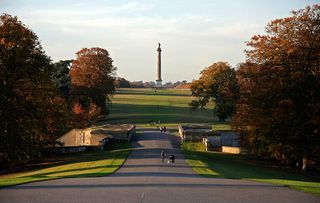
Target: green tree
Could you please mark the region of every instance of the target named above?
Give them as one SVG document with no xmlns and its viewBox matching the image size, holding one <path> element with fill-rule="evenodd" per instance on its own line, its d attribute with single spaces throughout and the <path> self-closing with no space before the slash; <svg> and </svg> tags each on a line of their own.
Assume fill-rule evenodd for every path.
<svg viewBox="0 0 320 203">
<path fill-rule="evenodd" d="M 67 124 L 64 114 L 67 110 L 65 101 L 59 97 L 57 90 L 50 80 L 52 67 L 50 60 L 45 54 L 36 35 L 24 25 L 18 19 L 7 14 L 3 14 L 0 17 L 0 89 L 1 94 L 0 101 L 0 162 L 10 164 L 21 163 L 38 156 L 41 150 L 49 144 L 53 142 L 57 135 L 64 131 Z"/>
<path fill-rule="evenodd" d="M 98 116 L 103 115 L 108 113 L 106 103 L 110 102 L 110 97 L 113 93 L 115 89 L 114 84 L 114 77 L 116 69 L 112 64 L 113 61 L 109 55 L 107 50 L 100 48 L 82 48 L 77 54 L 77 59 L 73 61 L 70 72 L 71 82 L 71 90 L 70 97 L 72 109 L 79 127 L 85 127 L 82 125 L 87 125 L 95 120 Z"/>
<path fill-rule="evenodd" d="M 203 108 L 211 101 L 215 102 L 214 113 L 221 121 L 225 121 L 227 117 L 232 115 L 235 111 L 235 103 L 237 99 L 238 95 L 238 87 L 236 77 L 235 70 L 231 68 L 227 62 L 217 62 L 208 67 L 201 71 L 201 75 L 199 79 L 192 82 L 191 89 L 192 95 L 196 97 L 190 104 L 193 110 Z"/>
<path fill-rule="evenodd" d="M 116 88 L 129 88 L 131 87 L 130 82 L 125 79 L 126 78 L 117 77 L 114 82 Z"/>
<path fill-rule="evenodd" d="M 292 12 L 292 16 L 286 18 L 273 20 L 266 27 L 267 33 L 264 35 L 259 35 L 253 36 L 247 44 L 252 48 L 246 51 L 248 62 L 240 65 L 238 72 L 238 76 L 241 92 L 237 114 L 235 118 L 235 123 L 249 135 L 247 141 L 250 147 L 261 154 L 267 155 L 287 163 L 292 162 L 299 162 L 302 169 L 305 170 L 307 166 L 307 160 L 312 157 L 313 162 L 320 161 L 319 153 L 320 139 L 319 135 L 320 129 L 320 56 L 320 9 L 319 5 L 309 6 L 304 9 Z"/>
<path fill-rule="evenodd" d="M 54 68 L 53 74 L 52 75 L 52 79 L 54 83 L 59 89 L 62 95 L 67 99 L 70 91 L 71 81 L 69 73 L 72 63 L 73 60 L 61 60 L 53 64 Z"/>
</svg>

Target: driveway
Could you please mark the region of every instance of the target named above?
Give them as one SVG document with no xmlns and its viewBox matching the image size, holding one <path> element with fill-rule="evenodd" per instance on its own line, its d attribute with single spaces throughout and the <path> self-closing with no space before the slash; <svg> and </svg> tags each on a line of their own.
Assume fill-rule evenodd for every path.
<svg viewBox="0 0 320 203">
<path fill-rule="evenodd" d="M 45 181 L 26 184 L 5 188 L 0 190 L 0 202 L 80 202 L 163 202 L 167 203 L 174 202 L 271 202 L 291 203 L 296 202 L 320 202 L 320 197 L 315 196 L 283 187 L 273 185 L 241 180 L 221 179 L 204 178 L 194 173 L 192 169 L 187 164 L 183 155 L 179 149 L 179 140 L 175 135 L 163 134 L 157 131 L 145 131 L 136 136 L 133 145 L 134 149 L 125 163 L 117 172 L 110 176 L 94 178 L 74 178 Z M 177 158 L 175 164 L 162 163 L 160 156 L 161 149 L 166 149 L 168 154 L 174 154 Z"/>
</svg>

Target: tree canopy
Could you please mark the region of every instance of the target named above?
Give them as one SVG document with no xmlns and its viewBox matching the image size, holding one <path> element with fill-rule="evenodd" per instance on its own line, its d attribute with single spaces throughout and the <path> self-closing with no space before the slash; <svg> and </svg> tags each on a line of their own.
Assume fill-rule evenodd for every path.
<svg viewBox="0 0 320 203">
<path fill-rule="evenodd" d="M 210 101 L 213 101 L 215 105 L 214 109 L 214 113 L 221 121 L 225 121 L 227 117 L 232 115 L 235 111 L 235 103 L 237 99 L 238 95 L 238 86 L 237 84 L 235 70 L 231 68 L 227 62 L 217 62 L 208 67 L 201 71 L 201 75 L 198 80 L 193 81 L 191 87 L 192 95 L 197 98 L 191 102 L 190 105 L 194 110 L 205 107 Z"/>
<path fill-rule="evenodd" d="M 130 82 L 125 79 L 126 78 L 117 77 L 114 82 L 115 87 L 118 88 L 130 88 L 131 86 Z"/>
<path fill-rule="evenodd" d="M 69 73 L 72 63 L 73 60 L 61 60 L 53 64 L 54 68 L 53 74 L 52 75 L 52 79 L 54 83 L 59 89 L 61 94 L 66 98 L 68 98 L 70 90 L 71 82 L 70 76 Z"/>
<path fill-rule="evenodd" d="M 49 57 L 45 55 L 37 36 L 20 21 L 18 19 L 7 14 L 3 14 L 0 17 L 0 89 L 1 94 L 0 101 L 0 144 L 0 164 L 13 164 L 25 161 L 39 155 L 41 149 L 53 143 L 56 135 L 64 132 L 68 123 L 65 119 L 67 114 L 66 102 L 60 97 L 56 88 L 51 81 L 52 67 Z"/>
<path fill-rule="evenodd" d="M 241 96 L 238 105 L 238 110 L 234 120 L 238 128 L 246 132 L 248 136 L 246 141 L 250 148 L 257 153 L 275 158 L 284 162 L 300 163 L 301 168 L 306 169 L 307 157 L 313 156 L 313 160 L 320 160 L 319 154 L 320 111 L 320 9 L 319 4 L 315 6 L 292 12 L 292 16 L 286 18 L 273 20 L 266 26 L 266 34 L 253 36 L 247 44 L 252 48 L 246 51 L 247 57 L 247 62 L 240 65 L 237 72 L 237 76 L 241 91 Z"/>
<path fill-rule="evenodd" d="M 115 89 L 114 84 L 114 77 L 116 69 L 112 64 L 113 61 L 109 55 L 108 51 L 104 49 L 96 47 L 97 48 L 84 48 L 76 53 L 77 57 L 72 63 L 70 72 L 71 82 L 71 103 L 74 115 L 78 118 L 78 124 L 83 127 L 83 124 L 88 124 L 100 115 L 107 113 L 106 102 L 110 102 L 110 97 L 113 93 Z"/>
</svg>

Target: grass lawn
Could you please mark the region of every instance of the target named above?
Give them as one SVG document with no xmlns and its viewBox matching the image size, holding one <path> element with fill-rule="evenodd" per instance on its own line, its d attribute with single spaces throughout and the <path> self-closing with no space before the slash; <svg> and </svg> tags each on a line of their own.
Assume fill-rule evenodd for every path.
<svg viewBox="0 0 320 203">
<path fill-rule="evenodd" d="M 251 180 L 255 181 L 280 185 L 318 195 L 320 195 L 320 177 L 313 177 L 302 174 L 289 169 L 278 168 L 267 165 L 251 159 L 245 155 L 238 155 L 213 152 L 204 152 L 204 146 L 200 143 L 185 142 L 181 145 L 186 156 L 188 164 L 192 166 L 193 170 L 197 173 L 206 177 Z"/>
<path fill-rule="evenodd" d="M 124 162 L 130 153 L 131 147 L 131 143 L 114 143 L 110 144 L 107 151 L 95 151 L 61 155 L 55 163 L 40 169 L 36 169 L 34 170 L 8 174 L 4 175 L 0 175 L 0 187 L 8 186 L 31 182 L 43 180 L 55 179 L 64 178 L 87 177 L 94 177 L 105 176 L 114 173 Z"/>
<path fill-rule="evenodd" d="M 102 123 L 117 123 L 115 124 L 124 123 L 130 123 L 137 124 L 137 127 L 148 128 L 148 122 L 152 120 L 157 122 L 160 121 L 162 125 L 166 125 L 168 127 L 177 127 L 178 124 L 195 123 L 201 123 L 214 124 L 212 128 L 225 129 L 230 129 L 230 125 L 227 123 L 219 123 L 217 118 L 213 116 L 213 102 L 208 105 L 207 109 L 198 111 L 190 111 L 189 103 L 191 102 L 193 98 L 190 90 L 168 89 L 158 90 L 143 88 L 119 88 L 116 92 L 112 99 L 112 105 L 110 105 L 110 113 Z"/>
</svg>

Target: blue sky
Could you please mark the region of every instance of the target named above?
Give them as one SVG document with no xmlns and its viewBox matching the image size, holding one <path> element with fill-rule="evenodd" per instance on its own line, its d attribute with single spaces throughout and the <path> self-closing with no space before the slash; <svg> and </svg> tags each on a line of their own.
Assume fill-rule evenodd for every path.
<svg viewBox="0 0 320 203">
<path fill-rule="evenodd" d="M 46 53 L 55 61 L 75 58 L 75 53 L 83 47 L 101 47 L 107 49 L 114 61 L 114 65 L 118 68 L 117 75 L 132 81 L 135 80 L 152 81 L 156 79 L 156 71 L 157 43 L 162 42 L 162 78 L 164 82 L 171 81 L 197 79 L 201 70 L 217 61 L 228 61 L 233 67 L 245 60 L 244 50 L 246 49 L 245 41 L 249 40 L 254 34 L 264 34 L 266 24 L 274 19 L 289 16 L 291 10 L 300 9 L 318 2 L 310 0 L 201 0 L 151 0 L 147 1 L 109 0 L 57 0 L 53 1 L 37 0 L 0 0 L 0 12 L 18 16 L 21 21 L 33 30 L 37 34 Z"/>
</svg>

